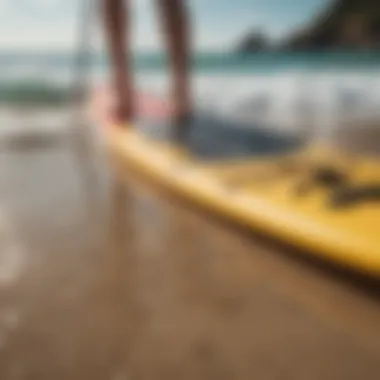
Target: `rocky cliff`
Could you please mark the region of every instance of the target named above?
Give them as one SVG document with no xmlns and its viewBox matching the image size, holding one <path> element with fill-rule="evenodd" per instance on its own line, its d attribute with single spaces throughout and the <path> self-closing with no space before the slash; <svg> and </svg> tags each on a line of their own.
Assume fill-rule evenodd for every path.
<svg viewBox="0 0 380 380">
<path fill-rule="evenodd" d="M 336 48 L 361 49 L 376 49 L 380 48 L 380 0 L 336 0 L 314 19 L 307 28 L 299 31 L 288 39 L 284 44 L 284 48 L 295 49 L 332 49 Z"/>
</svg>

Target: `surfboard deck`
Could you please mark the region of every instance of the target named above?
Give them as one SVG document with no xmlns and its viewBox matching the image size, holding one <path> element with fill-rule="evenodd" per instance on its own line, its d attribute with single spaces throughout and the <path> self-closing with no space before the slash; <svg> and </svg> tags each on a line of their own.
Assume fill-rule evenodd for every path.
<svg viewBox="0 0 380 380">
<path fill-rule="evenodd" d="M 380 278 L 380 200 L 355 202 L 349 206 L 339 208 L 331 206 L 331 188 L 313 186 L 302 195 L 299 190 L 309 172 L 317 165 L 341 168 L 348 173 L 352 182 L 359 184 L 380 184 L 380 160 L 361 157 L 354 161 L 335 149 L 307 146 L 293 137 L 270 132 L 264 127 L 256 126 L 247 130 L 242 126 L 205 115 L 201 115 L 194 124 L 185 147 L 170 141 L 170 106 L 160 98 L 139 94 L 138 101 L 141 120 L 131 126 L 117 125 L 112 114 L 112 96 L 108 90 L 97 94 L 94 104 L 98 119 L 104 128 L 109 150 L 117 159 L 181 197 L 222 217 L 296 247 L 301 251 L 328 261 L 333 264 L 375 277 Z"/>
<path fill-rule="evenodd" d="M 191 154 L 188 150 L 164 140 L 156 139 L 132 127 L 115 126 L 107 131 L 107 137 L 109 148 L 121 161 L 180 196 L 225 218 L 294 246 L 309 254 L 322 258 L 343 267 L 376 277 L 380 277 L 380 202 L 359 202 L 353 205 L 339 209 L 329 206 L 328 201 L 329 194 L 326 189 L 313 188 L 306 194 L 300 195 L 297 190 L 311 164 L 321 158 L 326 162 L 333 162 L 337 165 L 352 165 L 346 158 L 334 152 L 328 152 L 317 149 L 318 153 L 312 153 L 307 150 L 295 150 L 277 155 L 270 155 L 259 158 L 255 156 L 220 160 L 216 159 L 206 160 Z M 368 160 L 360 162 L 356 168 L 350 168 L 354 179 L 358 181 L 370 181 L 380 183 L 380 167 L 377 161 Z"/>
</svg>

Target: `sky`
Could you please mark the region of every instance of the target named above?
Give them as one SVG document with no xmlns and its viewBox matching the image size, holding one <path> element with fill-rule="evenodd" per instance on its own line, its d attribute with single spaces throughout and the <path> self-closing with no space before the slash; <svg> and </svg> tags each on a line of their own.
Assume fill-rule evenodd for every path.
<svg viewBox="0 0 380 380">
<path fill-rule="evenodd" d="M 248 30 L 261 29 L 271 37 L 277 39 L 302 26 L 321 10 L 325 7 L 329 0 L 187 0 L 191 11 L 192 19 L 193 39 L 196 50 L 229 50 Z M 0 49 L 62 49 L 66 50 L 75 46 L 78 27 L 78 10 L 83 0 L 0 0 Z M 133 10 L 134 49 L 142 51 L 159 50 L 162 45 L 155 11 L 154 0 L 125 0 L 131 3 Z M 99 26 L 99 15 L 95 16 L 94 38 L 95 44 L 101 44 L 101 32 Z"/>
</svg>

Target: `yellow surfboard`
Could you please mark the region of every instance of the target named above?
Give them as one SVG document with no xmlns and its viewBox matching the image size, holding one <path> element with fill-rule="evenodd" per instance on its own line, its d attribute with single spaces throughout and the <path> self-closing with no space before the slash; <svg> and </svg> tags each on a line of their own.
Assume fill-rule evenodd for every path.
<svg viewBox="0 0 380 380">
<path fill-rule="evenodd" d="M 337 152 L 318 149 L 301 149 L 283 153 L 279 156 L 273 155 L 238 159 L 214 160 L 200 159 L 176 145 L 150 137 L 133 128 L 114 127 L 109 130 L 108 139 L 109 147 L 113 155 L 138 171 L 180 196 L 223 217 L 301 249 L 305 253 L 317 256 L 334 264 L 375 277 L 380 276 L 380 199 L 372 199 L 371 194 L 359 194 L 357 199 L 342 205 L 334 204 L 333 192 L 330 188 L 308 184 L 308 172 L 317 165 L 328 165 L 345 169 L 349 174 L 351 182 L 365 189 L 366 184 L 376 187 L 380 182 L 380 163 L 375 160 L 365 160 L 353 161 Z"/>
</svg>

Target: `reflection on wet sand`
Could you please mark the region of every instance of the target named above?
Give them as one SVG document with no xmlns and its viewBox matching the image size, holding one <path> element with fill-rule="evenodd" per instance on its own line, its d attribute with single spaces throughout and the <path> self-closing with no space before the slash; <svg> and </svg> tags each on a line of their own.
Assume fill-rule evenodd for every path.
<svg viewBox="0 0 380 380">
<path fill-rule="evenodd" d="M 65 145 L 50 150 L 8 151 L 1 153 L 0 164 L 0 379 L 92 379 L 253 379 L 343 379 L 376 378 L 380 370 L 380 300 L 321 270 L 280 253 L 268 244 L 228 228 L 174 201 L 122 170 L 110 174 L 103 158 L 97 155 L 81 158 L 81 165 Z"/>
</svg>

